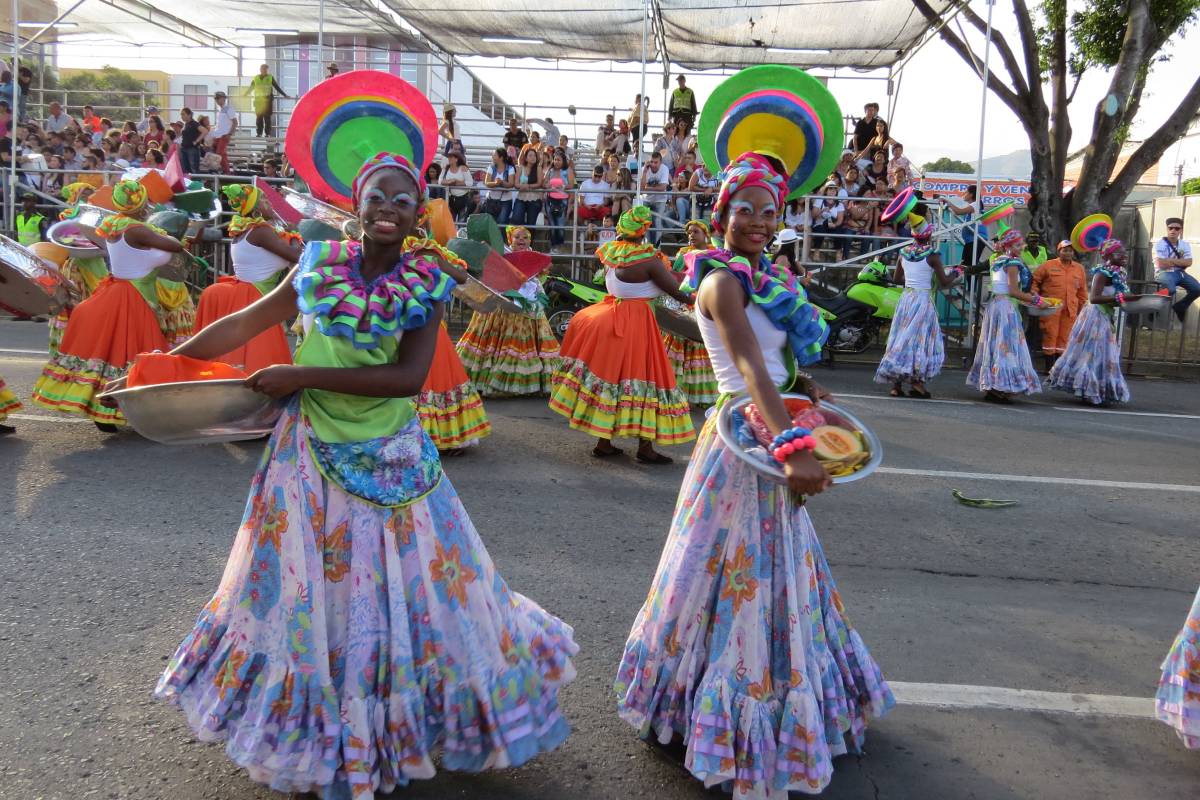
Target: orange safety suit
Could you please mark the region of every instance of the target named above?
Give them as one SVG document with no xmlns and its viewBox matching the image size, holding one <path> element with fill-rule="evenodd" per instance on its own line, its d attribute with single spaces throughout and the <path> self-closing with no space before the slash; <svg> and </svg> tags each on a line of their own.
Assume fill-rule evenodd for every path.
<svg viewBox="0 0 1200 800">
<path fill-rule="evenodd" d="M 1062 299 L 1063 309 L 1058 313 L 1038 318 L 1042 334 L 1042 350 L 1045 355 L 1061 355 L 1065 350 L 1075 319 L 1089 301 L 1088 280 L 1082 264 L 1076 260 L 1065 264 L 1059 257 L 1045 262 L 1036 269 L 1032 283 L 1032 291 L 1044 297 Z"/>
</svg>

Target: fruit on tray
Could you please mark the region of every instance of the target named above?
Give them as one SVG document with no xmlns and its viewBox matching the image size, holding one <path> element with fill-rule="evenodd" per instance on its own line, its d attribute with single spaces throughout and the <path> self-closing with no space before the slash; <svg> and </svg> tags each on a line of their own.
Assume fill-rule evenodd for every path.
<svg viewBox="0 0 1200 800">
<path fill-rule="evenodd" d="M 861 441 L 852 431 L 833 425 L 823 425 L 814 429 L 812 434 L 817 443 L 813 454 L 819 459 L 828 461 L 840 460 L 856 456 L 865 451 Z"/>
</svg>

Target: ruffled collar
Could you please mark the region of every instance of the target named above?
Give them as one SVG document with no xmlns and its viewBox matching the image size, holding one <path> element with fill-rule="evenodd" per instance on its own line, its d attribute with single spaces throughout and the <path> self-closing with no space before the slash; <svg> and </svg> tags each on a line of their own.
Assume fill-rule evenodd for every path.
<svg viewBox="0 0 1200 800">
<path fill-rule="evenodd" d="M 323 334 L 348 339 L 356 349 L 372 349 L 378 347 L 382 338 L 422 327 L 430 319 L 435 303 L 446 302 L 455 283 L 441 270 L 436 258 L 414 249 L 406 249 L 393 269 L 368 282 L 361 275 L 361 243 L 353 241 L 309 242 L 304 248 L 293 284 L 298 294 L 298 307 L 302 313 L 313 315 L 317 329 Z"/>
<path fill-rule="evenodd" d="M 684 256 L 687 272 L 685 286 L 692 291 L 697 290 L 705 276 L 717 269 L 726 269 L 737 278 L 752 301 L 763 311 L 774 326 L 787 334 L 789 347 L 797 363 L 803 366 L 819 361 L 822 347 L 828 335 L 828 327 L 816 307 L 808 302 L 806 292 L 796 276 L 791 271 L 770 262 L 765 255 L 761 256 L 757 265 L 753 265 L 745 258 L 725 249 L 688 251 Z"/>
<path fill-rule="evenodd" d="M 1010 266 L 1014 266 L 1017 268 L 1022 291 L 1027 291 L 1032 283 L 1032 273 L 1029 267 L 1021 258 L 1005 255 L 1001 255 L 992 262 L 990 269 L 994 272 L 1006 270 Z"/>
<path fill-rule="evenodd" d="M 1121 294 L 1128 294 L 1130 290 L 1128 284 L 1128 273 L 1124 267 L 1101 264 L 1095 268 L 1094 273 L 1098 273 L 1104 275 L 1111 283 L 1116 293 Z"/>
<path fill-rule="evenodd" d="M 633 242 L 618 238 L 599 247 L 596 252 L 599 261 L 607 268 L 620 268 L 654 257 L 658 252 L 655 246 L 647 242 Z"/>
<path fill-rule="evenodd" d="M 900 253 L 901 257 L 908 261 L 917 262 L 923 261 L 930 255 L 935 252 L 935 247 L 930 243 L 919 244 L 915 242 L 900 249 Z"/>
<path fill-rule="evenodd" d="M 235 214 L 228 226 L 228 234 L 231 238 L 235 239 L 259 227 L 269 227 L 282 239 L 289 242 L 303 243 L 303 238 L 299 233 L 288 231 L 274 225 L 261 216 L 249 217 Z"/>
<path fill-rule="evenodd" d="M 168 235 L 164 229 L 139 219 L 119 213 L 104 219 L 96 228 L 97 233 L 107 240 L 114 240 L 120 237 L 124 232 L 133 227 L 144 226 L 161 235 Z"/>
</svg>

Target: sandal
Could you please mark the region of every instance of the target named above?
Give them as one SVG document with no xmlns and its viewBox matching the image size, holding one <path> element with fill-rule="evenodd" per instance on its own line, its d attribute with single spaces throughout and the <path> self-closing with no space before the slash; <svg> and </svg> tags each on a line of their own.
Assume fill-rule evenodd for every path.
<svg viewBox="0 0 1200 800">
<path fill-rule="evenodd" d="M 926 390 L 919 390 L 914 387 L 908 393 L 908 397 L 919 399 L 931 399 L 932 395 Z"/>
<path fill-rule="evenodd" d="M 889 393 L 889 397 L 899 398 L 904 397 L 903 385 L 898 383 L 893 385 L 893 386 Z"/>
<path fill-rule="evenodd" d="M 458 457 L 464 455 L 467 449 L 459 447 L 461 448 L 452 448 L 440 451 L 438 455 L 442 458 Z"/>
<path fill-rule="evenodd" d="M 654 465 L 665 465 L 674 463 L 674 459 L 670 457 L 655 451 L 645 452 L 639 450 L 636 456 L 636 460 L 640 463 Z"/>
<path fill-rule="evenodd" d="M 988 390 L 983 397 L 984 401 L 1004 405 L 1012 405 L 1013 403 L 1012 399 L 1005 395 L 993 390 Z"/>
<path fill-rule="evenodd" d="M 597 445 L 591 452 L 591 456 L 598 458 L 608 458 L 623 455 L 624 451 L 618 448 L 613 447 L 607 450 L 601 449 Z"/>
</svg>

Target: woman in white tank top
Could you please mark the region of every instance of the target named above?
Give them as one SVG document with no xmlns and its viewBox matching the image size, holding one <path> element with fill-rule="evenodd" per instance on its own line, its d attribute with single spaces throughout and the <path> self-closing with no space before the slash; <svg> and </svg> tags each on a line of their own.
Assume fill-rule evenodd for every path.
<svg viewBox="0 0 1200 800">
<path fill-rule="evenodd" d="M 946 288 L 956 280 L 960 273 L 946 270 L 931 241 L 933 229 L 928 222 L 913 231 L 914 243 L 900 250 L 900 260 L 893 279 L 905 287 L 891 323 L 886 349 L 874 378 L 876 383 L 893 384 L 889 394 L 893 397 L 904 397 L 904 382 L 912 383 L 908 397 L 930 399 L 925 383 L 939 374 L 944 362 L 944 345 L 937 312 L 933 302 L 933 280 L 936 275 L 939 287 Z"/>
<path fill-rule="evenodd" d="M 269 293 L 298 260 L 301 252 L 299 236 L 283 231 L 269 223 L 260 213 L 261 196 L 258 189 L 248 184 L 236 184 L 222 188 L 235 214 L 228 229 L 233 242 L 230 248 L 234 271 L 234 276 L 223 275 L 201 293 L 199 302 L 196 327 L 198 331 L 224 317 L 246 308 Z M 234 351 L 222 355 L 216 360 L 239 366 L 251 374 L 274 364 L 291 364 L 292 356 L 284 328 L 278 325 L 260 333 Z"/>
<path fill-rule="evenodd" d="M 606 270 L 607 298 L 577 313 L 571 320 L 560 350 L 561 361 L 551 380 L 550 408 L 568 419 L 571 427 L 598 437 L 591 454 L 600 458 L 617 456 L 624 452 L 611 444 L 613 436 L 628 436 L 640 439 L 636 459 L 641 463 L 658 465 L 672 463 L 672 459 L 654 450 L 654 444 L 683 444 L 695 438 L 687 398 L 678 387 L 649 301 L 664 293 L 687 304 L 690 297 L 681 291 L 663 256 L 642 238 L 652 222 L 648 207 L 636 207 L 622 214 L 617 227 L 619 238 L 600 247 L 596 253 Z"/>
<path fill-rule="evenodd" d="M 146 224 L 147 190 L 136 181 L 126 180 L 114 185 L 112 199 L 119 213 L 105 220 L 97 230 L 107 241 L 112 273 L 97 286 L 93 294 L 72 311 L 58 351 L 48 362 L 34 388 L 33 401 L 44 408 L 83 415 L 93 420 L 100 429 L 111 432 L 126 423 L 121 413 L 95 399 L 106 383 L 121 376 L 139 353 L 168 349 L 169 343 L 162 327 L 157 272 L 176 253 L 184 250 L 181 242 Z"/>
<path fill-rule="evenodd" d="M 867 718 L 883 715 L 895 701 L 861 638 L 849 624 L 803 501 L 796 496 L 819 494 L 831 484 L 827 473 L 808 450 L 786 456 L 787 486 L 767 481 L 732 452 L 717 435 L 715 413 L 706 423 L 693 450 L 664 551 L 648 597 L 633 626 L 615 682 L 620 714 L 645 738 L 664 745 L 678 740 L 686 750 L 686 768 L 707 786 L 736 780 L 735 797 L 783 797 L 789 790 L 816 793 L 829 782 L 834 754 L 861 750 Z M 795 278 L 764 259 L 763 250 L 777 227 L 787 181 L 765 157 L 750 152 L 726 166 L 726 178 L 714 208 L 713 225 L 728 247 L 686 254 L 689 284 L 698 285 L 697 316 L 722 392 L 749 392 L 775 435 L 796 429 L 777 387 L 790 381 L 792 362 L 814 363 L 828 330 Z M 801 376 L 801 387 L 816 400 L 825 394 L 809 377 Z"/>
</svg>

